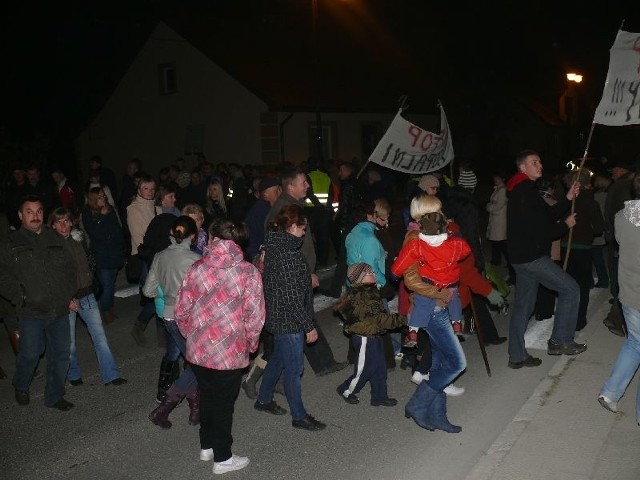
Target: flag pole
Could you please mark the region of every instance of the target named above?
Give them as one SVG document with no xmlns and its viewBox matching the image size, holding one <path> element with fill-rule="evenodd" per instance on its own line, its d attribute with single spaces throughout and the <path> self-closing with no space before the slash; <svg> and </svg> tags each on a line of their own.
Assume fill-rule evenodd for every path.
<svg viewBox="0 0 640 480">
<path fill-rule="evenodd" d="M 578 169 L 577 179 L 579 182 L 580 175 L 584 165 L 585 160 L 586 160 L 592 137 L 595 125 L 595 111 L 594 113 L 594 118 L 592 122 L 586 145 L 585 146 L 585 150 Z M 566 271 L 568 264 L 569 257 L 573 234 L 573 226 L 569 230 L 569 234 L 567 244 L 567 248 L 563 265 L 563 269 Z M 571 211 L 572 215 L 575 211 L 575 202 L 576 196 L 572 200 Z M 619 28 L 618 33 L 623 27 L 626 19 L 623 19 Z"/>
</svg>

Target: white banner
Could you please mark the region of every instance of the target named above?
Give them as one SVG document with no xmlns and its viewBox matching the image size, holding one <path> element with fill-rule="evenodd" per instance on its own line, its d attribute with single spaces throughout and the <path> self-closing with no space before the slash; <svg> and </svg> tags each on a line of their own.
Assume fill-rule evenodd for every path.
<svg viewBox="0 0 640 480">
<path fill-rule="evenodd" d="M 640 123 L 640 34 L 619 30 L 615 41 L 610 51 L 610 58 L 609 67 L 602 98 L 594 116 L 594 123 L 612 126 L 622 126 Z"/>
<path fill-rule="evenodd" d="M 384 135 L 369 158 L 369 161 L 391 169 L 413 174 L 422 174 L 439 170 L 453 160 L 454 156 L 450 131 L 445 113 L 441 105 L 441 115 L 440 134 L 436 134 L 423 129 L 402 118 L 400 110 Z"/>
</svg>

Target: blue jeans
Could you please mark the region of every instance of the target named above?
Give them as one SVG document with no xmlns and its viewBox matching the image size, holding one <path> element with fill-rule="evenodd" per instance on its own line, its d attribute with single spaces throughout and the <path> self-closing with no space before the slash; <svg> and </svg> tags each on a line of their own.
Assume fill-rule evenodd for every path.
<svg viewBox="0 0 640 480">
<path fill-rule="evenodd" d="M 603 386 L 600 394 L 617 403 L 624 393 L 634 376 L 640 365 L 640 310 L 634 309 L 623 304 L 622 308 L 627 327 L 628 335 L 619 353 L 616 361 L 612 369 L 612 373 Z M 640 383 L 636 395 L 636 421 L 640 423 Z"/>
<path fill-rule="evenodd" d="M 164 357 L 172 361 L 177 361 L 181 353 L 186 358 L 186 341 L 180 332 L 175 321 L 166 319 L 163 319 L 168 333 L 167 340 L 167 350 Z M 187 362 L 185 368 L 180 375 L 178 379 L 174 382 L 174 386 L 183 392 L 188 393 L 197 387 L 197 381 L 190 364 Z"/>
<path fill-rule="evenodd" d="M 35 370 L 41 356 L 46 351 L 47 365 L 46 382 L 44 398 L 44 402 L 47 407 L 51 407 L 64 396 L 65 381 L 69 365 L 70 335 L 69 318 L 67 314 L 60 317 L 48 320 L 40 319 L 27 319 L 21 318 L 19 322 L 20 346 L 16 364 L 16 371 L 12 383 L 17 390 L 28 391 Z"/>
<path fill-rule="evenodd" d="M 437 300 L 433 298 L 427 297 L 414 292 L 413 297 L 413 309 L 410 315 L 409 322 L 410 327 L 424 328 L 429 321 L 436 307 Z M 450 321 L 460 321 L 463 319 L 461 303 L 457 287 L 452 289 L 453 293 L 451 300 L 445 307 L 448 311 Z"/>
<path fill-rule="evenodd" d="M 77 355 L 76 338 L 76 320 L 78 314 L 86 326 L 92 341 L 97 356 L 101 377 L 104 384 L 108 383 L 115 379 L 120 377 L 120 373 L 110 350 L 102 322 L 99 309 L 93 293 L 78 300 L 80 308 L 78 312 L 69 312 L 70 332 L 70 364 L 67 376 L 69 380 L 77 380 L 81 378 L 81 371 Z"/>
<path fill-rule="evenodd" d="M 516 274 L 515 295 L 509 329 L 509 358 L 511 362 L 520 362 L 525 360 L 529 355 L 526 350 L 524 337 L 528 321 L 534 310 L 539 283 L 558 293 L 553 329 L 551 339 L 560 344 L 572 342 L 574 337 L 580 300 L 580 290 L 575 280 L 547 256 L 543 256 L 529 263 L 513 264 Z"/>
<path fill-rule="evenodd" d="M 294 334 L 274 334 L 274 348 L 264 372 L 258 398 L 259 402 L 266 405 L 272 401 L 276 384 L 281 374 L 284 374 L 284 387 L 287 400 L 291 411 L 292 420 L 301 420 L 307 415 L 302 401 L 301 388 L 301 378 L 304 367 L 303 347 L 305 342 L 305 335 L 302 331 Z"/>
<path fill-rule="evenodd" d="M 96 270 L 96 274 L 103 288 L 103 292 L 98 301 L 100 311 L 107 311 L 112 309 L 114 302 L 115 284 L 118 272 L 118 269 L 113 269 L 101 268 Z"/>
<path fill-rule="evenodd" d="M 432 365 L 430 371 L 430 375 L 427 381 L 430 387 L 435 390 L 441 391 L 458 377 L 466 367 L 466 360 L 464 352 L 458 339 L 454 332 L 449 317 L 447 308 L 436 307 L 425 328 L 429 336 L 432 350 Z"/>
</svg>

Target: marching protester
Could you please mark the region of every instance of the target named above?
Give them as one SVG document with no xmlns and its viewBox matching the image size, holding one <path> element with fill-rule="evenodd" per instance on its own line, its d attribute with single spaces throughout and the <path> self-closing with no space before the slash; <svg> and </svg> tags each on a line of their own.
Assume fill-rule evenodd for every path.
<svg viewBox="0 0 640 480">
<path fill-rule="evenodd" d="M 70 365 L 67 377 L 71 385 L 78 386 L 83 384 L 77 352 L 76 335 L 76 319 L 79 315 L 87 327 L 97 358 L 103 384 L 117 386 L 125 384 L 127 380 L 121 377 L 108 343 L 100 314 L 100 310 L 94 294 L 94 261 L 89 262 L 84 235 L 80 229 L 73 228 L 73 221 L 72 212 L 63 207 L 58 207 L 49 215 L 48 224 L 60 237 L 66 240 L 72 254 L 77 274 L 76 284 L 77 288 L 74 297 L 77 301 L 78 309 L 69 312 L 70 332 Z"/>
<path fill-rule="evenodd" d="M 626 390 L 637 371 L 640 364 L 640 284 L 639 280 L 640 264 L 640 174 L 636 173 L 632 180 L 632 200 L 625 202 L 624 208 L 615 215 L 614 220 L 616 240 L 619 246 L 619 263 L 618 268 L 619 298 L 626 323 L 628 335 L 620 350 L 610 376 L 602 387 L 598 400 L 603 407 L 612 412 L 618 412 L 618 402 Z M 636 421 L 640 426 L 640 386 L 636 395 Z"/>
<path fill-rule="evenodd" d="M 20 345 L 16 362 L 16 370 L 12 381 L 16 402 L 22 406 L 30 404 L 29 388 L 40 357 L 46 350 L 47 368 L 44 402 L 45 406 L 63 411 L 71 410 L 75 405 L 65 399 L 65 383 L 70 361 L 70 341 L 69 310 L 75 311 L 79 309 L 77 300 L 73 297 L 77 290 L 77 280 L 75 263 L 67 242 L 43 225 L 44 205 L 38 196 L 26 196 L 21 202 L 18 213 L 22 226 L 9 236 L 0 248 L 0 295 L 11 303 L 19 320 Z"/>
<path fill-rule="evenodd" d="M 265 322 L 265 309 L 261 274 L 252 264 L 244 261 L 241 246 L 247 239 L 246 227 L 223 218 L 214 219 L 209 229 L 209 241 L 202 258 L 195 263 L 187 273 L 178 292 L 174 311 L 178 327 L 186 339 L 186 359 L 191 364 L 200 388 L 200 459 L 214 461 L 213 473 L 220 474 L 244 468 L 249 464 L 249 458 L 232 454 L 231 447 L 233 441 L 232 432 L 234 405 L 240 389 L 243 371 L 249 364 L 249 355 L 257 350 L 260 332 Z"/>
<path fill-rule="evenodd" d="M 562 222 L 554 222 L 569 210 L 569 202 L 579 194 L 579 183 L 574 183 L 564 197 L 553 206 L 549 206 L 540 196 L 534 181 L 541 177 L 543 168 L 539 154 L 533 150 L 524 150 L 517 155 L 516 164 L 519 172 L 508 180 L 507 187 L 509 193 L 508 208 L 507 241 L 509 256 L 516 273 L 515 297 L 509 329 L 509 368 L 538 367 L 542 360 L 532 356 L 526 350 L 524 337 L 528 321 L 534 309 L 538 285 L 542 284 L 558 292 L 558 298 L 553 328 L 547 351 L 548 355 L 576 355 L 586 351 L 587 345 L 574 342 L 579 302 L 579 288 L 575 280 L 550 259 L 551 240 L 560 236 L 576 224 L 576 214 L 571 214 Z"/>
<path fill-rule="evenodd" d="M 162 318 L 169 337 L 167 341 L 167 350 L 164 356 L 159 375 L 159 400 L 161 404 L 148 417 L 154 424 L 166 429 L 171 428 L 172 424 L 168 419 L 169 413 L 186 397 L 190 408 L 189 423 L 195 425 L 199 423 L 199 395 L 197 382 L 191 367 L 188 363 L 178 378 L 173 382 L 171 377 L 174 363 L 178 361 L 180 355 L 186 356 L 186 343 L 178 328 L 175 319 L 175 308 L 176 296 L 186 273 L 193 264 L 199 259 L 200 255 L 191 251 L 191 244 L 197 232 L 196 222 L 188 216 L 181 216 L 175 220 L 170 233 L 170 246 L 155 255 L 148 275 L 143 288 L 144 295 L 159 300 L 161 308 L 156 303 L 157 315 Z"/>
</svg>

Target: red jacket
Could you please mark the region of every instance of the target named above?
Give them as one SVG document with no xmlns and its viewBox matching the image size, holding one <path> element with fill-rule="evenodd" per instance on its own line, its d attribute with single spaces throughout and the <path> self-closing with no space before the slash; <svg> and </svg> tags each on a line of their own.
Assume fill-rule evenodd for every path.
<svg viewBox="0 0 640 480">
<path fill-rule="evenodd" d="M 412 239 L 405 244 L 391 267 L 392 273 L 398 277 L 402 276 L 408 267 L 417 261 L 419 262 L 418 269 L 421 276 L 432 281 L 435 286 L 446 287 L 459 281 L 460 271 L 457 262 L 471 254 L 471 250 L 467 242 L 459 237 L 450 235 L 440 246 L 431 246 L 419 238 Z"/>
</svg>

